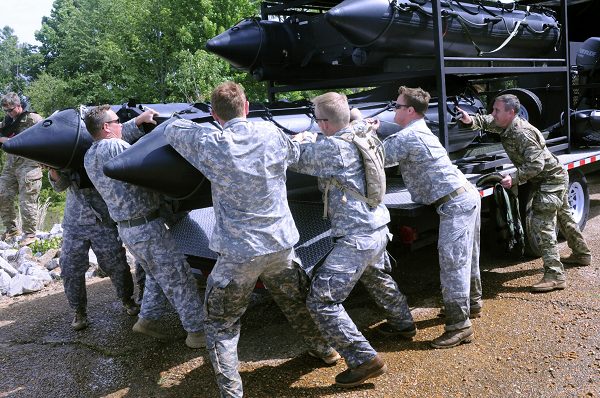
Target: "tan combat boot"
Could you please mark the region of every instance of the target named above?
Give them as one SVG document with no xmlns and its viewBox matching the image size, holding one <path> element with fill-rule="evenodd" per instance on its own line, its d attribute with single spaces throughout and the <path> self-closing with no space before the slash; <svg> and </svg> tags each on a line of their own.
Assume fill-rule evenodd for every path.
<svg viewBox="0 0 600 398">
<path fill-rule="evenodd" d="M 348 369 L 338 374 L 335 379 L 336 385 L 343 387 L 354 387 L 363 383 L 368 379 L 377 377 L 383 374 L 387 371 L 387 366 L 377 354 L 374 358 L 352 369 Z"/>
<path fill-rule="evenodd" d="M 83 329 L 87 328 L 88 324 L 86 313 L 82 311 L 77 311 L 71 324 L 72 328 L 77 331 L 83 330 Z"/>
<path fill-rule="evenodd" d="M 572 254 L 567 257 L 561 257 L 560 260 L 563 264 L 569 265 L 580 266 L 587 266 L 591 265 L 592 260 L 592 256 L 590 255 L 584 255 L 572 253 Z"/>
<path fill-rule="evenodd" d="M 206 347 L 206 340 L 205 335 L 204 333 L 200 331 L 201 332 L 188 332 L 185 342 L 185 343 L 189 348 L 196 349 L 202 348 Z"/>
<path fill-rule="evenodd" d="M 149 320 L 142 318 L 138 318 L 138 321 L 134 325 L 132 329 L 134 332 L 144 334 L 155 338 L 162 341 L 168 340 L 168 336 L 161 331 L 157 321 Z"/>
</svg>

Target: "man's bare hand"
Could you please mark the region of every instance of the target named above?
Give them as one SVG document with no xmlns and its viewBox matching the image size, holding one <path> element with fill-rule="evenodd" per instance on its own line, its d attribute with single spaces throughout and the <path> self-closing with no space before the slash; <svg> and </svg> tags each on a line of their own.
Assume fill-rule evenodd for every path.
<svg viewBox="0 0 600 398">
<path fill-rule="evenodd" d="M 506 189 L 510 189 L 512 186 L 512 178 L 510 175 L 506 175 L 500 182 L 501 186 Z"/>
<path fill-rule="evenodd" d="M 157 112 L 150 108 L 146 107 L 144 108 L 144 112 L 136 117 L 135 120 L 136 125 L 139 126 L 144 123 L 148 123 L 156 125 L 158 123 L 153 119 L 154 115 L 158 115 L 158 112 Z"/>
<path fill-rule="evenodd" d="M 296 142 L 308 142 L 312 143 L 316 142 L 317 137 L 317 133 L 309 132 L 310 131 L 306 131 L 295 135 L 291 137 L 292 140 Z"/>
<path fill-rule="evenodd" d="M 371 127 L 376 131 L 378 130 L 380 126 L 380 122 L 379 119 L 375 118 L 368 118 L 364 119 L 364 122 Z"/>
<path fill-rule="evenodd" d="M 473 123 L 473 121 L 471 117 L 468 113 L 457 106 L 455 108 L 457 114 L 457 119 L 461 121 L 463 123 L 468 125 Z M 460 117 L 458 117 L 459 116 L 458 114 L 460 114 Z"/>
</svg>

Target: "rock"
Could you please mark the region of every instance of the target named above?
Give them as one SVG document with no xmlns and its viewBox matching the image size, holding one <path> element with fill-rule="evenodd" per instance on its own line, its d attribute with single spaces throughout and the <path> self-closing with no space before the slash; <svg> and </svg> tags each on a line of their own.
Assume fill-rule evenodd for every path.
<svg viewBox="0 0 600 398">
<path fill-rule="evenodd" d="M 18 252 L 16 249 L 8 249 L 0 251 L 0 256 L 6 260 L 6 261 L 11 262 L 15 260 L 15 257 Z"/>
<path fill-rule="evenodd" d="M 11 278 L 18 274 L 18 270 L 14 267 L 6 260 L 4 258 L 0 257 L 0 269 L 4 270 Z"/>
<path fill-rule="evenodd" d="M 60 280 L 61 278 L 61 269 L 59 268 L 55 268 L 55 269 L 49 272 L 49 273 L 53 280 Z"/>
<path fill-rule="evenodd" d="M 8 294 L 10 287 L 11 276 L 5 271 L 1 269 L 0 270 L 0 295 L 4 294 Z"/>
<path fill-rule="evenodd" d="M 3 241 L 0 241 L 0 250 L 4 250 L 12 248 L 13 247 L 9 244 Z"/>
<path fill-rule="evenodd" d="M 26 275 L 29 268 L 38 266 L 37 262 L 29 260 L 26 259 L 17 263 L 17 269 L 20 274 L 24 274 Z"/>
<path fill-rule="evenodd" d="M 12 297 L 18 295 L 25 293 L 33 292 L 41 290 L 44 286 L 43 282 L 30 276 L 26 275 L 19 274 L 11 279 L 10 284 L 8 295 Z"/>
<path fill-rule="evenodd" d="M 44 284 L 45 285 L 52 281 L 52 277 L 50 276 L 49 271 L 45 268 L 41 266 L 37 265 L 33 265 L 27 269 L 26 275 L 30 276 L 43 282 Z"/>
<path fill-rule="evenodd" d="M 19 264 L 25 261 L 29 261 L 33 259 L 33 255 L 31 247 L 25 246 L 19 249 L 17 253 L 15 261 Z"/>
<path fill-rule="evenodd" d="M 49 239 L 51 236 L 52 235 L 48 232 L 38 232 L 36 235 L 38 239 L 43 240 Z"/>
<path fill-rule="evenodd" d="M 50 271 L 55 269 L 60 266 L 59 259 L 60 258 L 53 258 L 45 264 L 46 269 Z"/>
<path fill-rule="evenodd" d="M 61 225 L 62 224 L 54 224 L 50 231 L 49 230 L 50 235 L 58 235 L 63 233 L 63 229 Z"/>
<path fill-rule="evenodd" d="M 56 255 L 58 251 L 58 249 L 50 249 L 40 257 L 38 259 L 39 264 L 47 268 L 49 268 L 45 265 L 57 256 Z M 52 269 L 54 268 L 50 268 L 48 269 Z"/>
</svg>

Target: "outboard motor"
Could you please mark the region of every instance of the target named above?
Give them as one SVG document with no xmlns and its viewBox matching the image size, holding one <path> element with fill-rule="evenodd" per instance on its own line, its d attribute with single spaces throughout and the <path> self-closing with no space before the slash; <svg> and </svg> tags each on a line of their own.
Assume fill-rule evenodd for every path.
<svg viewBox="0 0 600 398">
<path fill-rule="evenodd" d="M 579 80 L 579 98 L 577 102 L 576 109 L 572 116 L 573 136 L 575 142 L 580 145 L 587 146 L 600 146 L 600 89 L 592 87 L 592 84 L 600 82 L 600 37 L 591 37 L 584 42 L 578 51 L 576 58 L 577 73 Z"/>
</svg>

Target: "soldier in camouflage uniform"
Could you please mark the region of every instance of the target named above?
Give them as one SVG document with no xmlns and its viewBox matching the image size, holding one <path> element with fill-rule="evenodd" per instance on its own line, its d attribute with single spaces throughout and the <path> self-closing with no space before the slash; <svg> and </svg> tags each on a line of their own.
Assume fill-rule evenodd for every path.
<svg viewBox="0 0 600 398">
<path fill-rule="evenodd" d="M 169 304 L 176 310 L 184 328 L 188 333 L 185 343 L 191 348 L 199 348 L 205 346 L 203 323 L 202 303 L 194 277 L 184 255 L 180 252 L 165 223 L 165 219 L 160 213 L 160 209 L 164 202 L 159 194 L 134 185 L 109 178 L 103 173 L 103 167 L 108 161 L 127 149 L 133 141 L 142 136 L 144 132 L 135 126 L 146 122 L 155 124 L 153 117 L 154 111 L 148 110 L 135 118 L 136 123 L 121 125 L 118 116 L 106 105 L 91 109 L 85 116 L 86 127 L 95 141 L 86 153 L 84 160 L 85 169 L 92 182 L 108 206 L 109 213 L 112 219 L 116 221 L 121 238 L 130 251 L 146 272 L 146 284 L 138 321 L 132 329 L 136 332 L 146 334 L 159 339 L 167 339 L 166 335 L 161 331 L 156 322 L 164 313 Z"/>
<path fill-rule="evenodd" d="M 127 261 L 124 248 L 119 237 L 116 225 L 109 215 L 107 206 L 99 194 L 93 187 L 79 188 L 77 172 L 67 172 L 50 169 L 49 174 L 51 184 L 55 190 L 59 192 L 67 190 L 65 210 L 62 224 L 63 228 L 63 239 L 60 258 L 61 274 L 67 299 L 75 314 L 72 324 L 73 329 L 81 330 L 87 327 L 87 298 L 85 280 L 85 274 L 89 266 L 89 249 L 92 248 L 97 257 L 99 266 L 110 278 L 122 303 L 123 307 L 129 315 L 136 316 L 139 312 L 139 308 L 132 299 L 134 289 L 132 276 Z"/>
<path fill-rule="evenodd" d="M 15 199 L 18 194 L 19 206 L 22 218 L 23 238 L 20 242 L 21 245 L 26 245 L 35 241 L 36 226 L 38 217 L 38 199 L 42 184 L 42 171 L 40 165 L 32 160 L 6 153 L 4 165 L 0 179 L 0 216 L 5 228 L 3 240 L 15 237 L 20 234 L 17 227 Z M 4 121 L 0 123 L 0 144 L 42 120 L 38 114 L 23 110 L 19 97 L 16 93 L 12 92 L 3 96 L 1 102 L 2 108 L 7 116 Z"/>
<path fill-rule="evenodd" d="M 396 112 L 394 121 L 401 126 L 402 130 L 387 138 L 384 142 L 386 166 L 398 165 L 405 184 L 414 202 L 435 206 L 440 219 L 438 242 L 440 277 L 445 313 L 445 332 L 431 342 L 433 348 L 448 348 L 472 341 L 473 333 L 470 318 L 479 316 L 482 308 L 482 295 L 479 265 L 480 197 L 477 191 L 451 162 L 446 151 L 438 139 L 425 124 L 424 115 L 428 107 L 430 96 L 425 90 L 401 86 L 395 106 Z"/>
<path fill-rule="evenodd" d="M 344 187 L 366 194 L 366 182 L 365 169 L 361 153 L 355 145 L 340 138 L 343 133 L 351 132 L 349 107 L 345 95 L 329 92 L 312 100 L 315 106 L 315 119 L 325 136 L 313 143 L 306 132 L 294 138 L 301 141 L 301 152 L 299 162 L 292 168 L 298 172 L 317 176 L 331 222 L 331 233 L 335 243 L 333 249 L 324 262 L 315 272 L 307 300 L 307 306 L 311 315 L 332 346 L 345 358 L 349 368 L 336 376 L 336 384 L 345 387 L 354 387 L 368 379 L 385 373 L 386 365 L 352 321 L 342 304 L 359 280 L 387 316 L 387 322 L 379 327 L 381 333 L 411 339 L 417 332 L 405 297 L 389 274 L 392 268 L 385 248 L 391 236 L 386 225 L 391 217 L 383 202 L 372 209 L 366 202 L 346 193 Z M 334 177 L 340 184 L 329 184 Z"/>
<path fill-rule="evenodd" d="M 531 287 L 533 292 L 545 292 L 566 288 L 566 283 L 563 263 L 586 265 L 591 264 L 591 253 L 572 215 L 568 201 L 568 174 L 559 161 L 548 149 L 540 131 L 519 116 L 520 103 L 517 97 L 511 94 L 496 97 L 491 115 L 468 115 L 465 111 L 458 109 L 462 114 L 461 121 L 475 128 L 499 134 L 505 151 L 516 168 L 514 172 L 505 176 L 501 183 L 504 189 L 530 182 L 532 186 L 532 208 L 531 233 L 537 237 L 544 264 L 544 277 Z M 556 230 L 556 222 L 566 237 L 568 245 L 572 250 L 570 257 L 560 258 L 557 245 Z"/>
<path fill-rule="evenodd" d="M 240 332 L 240 318 L 245 311 L 256 282 L 260 278 L 293 327 L 303 338 L 309 349 L 309 355 L 319 358 L 328 364 L 334 364 L 340 357 L 320 335 L 305 306 L 306 289 L 308 281 L 293 248 L 299 236 L 286 199 L 286 168 L 298 160 L 299 150 L 282 131 L 269 122 L 251 123 L 246 120 L 249 105 L 242 87 L 232 82 L 226 82 L 215 88 L 211 96 L 212 114 L 222 129 L 198 125 L 186 120 L 179 120 L 166 127 L 165 136 L 172 146 L 211 181 L 212 193 L 216 222 L 209 247 L 220 255 L 208 279 L 205 302 L 207 347 L 222 397 L 243 397 L 242 381 L 238 369 L 237 345 Z"/>
</svg>

